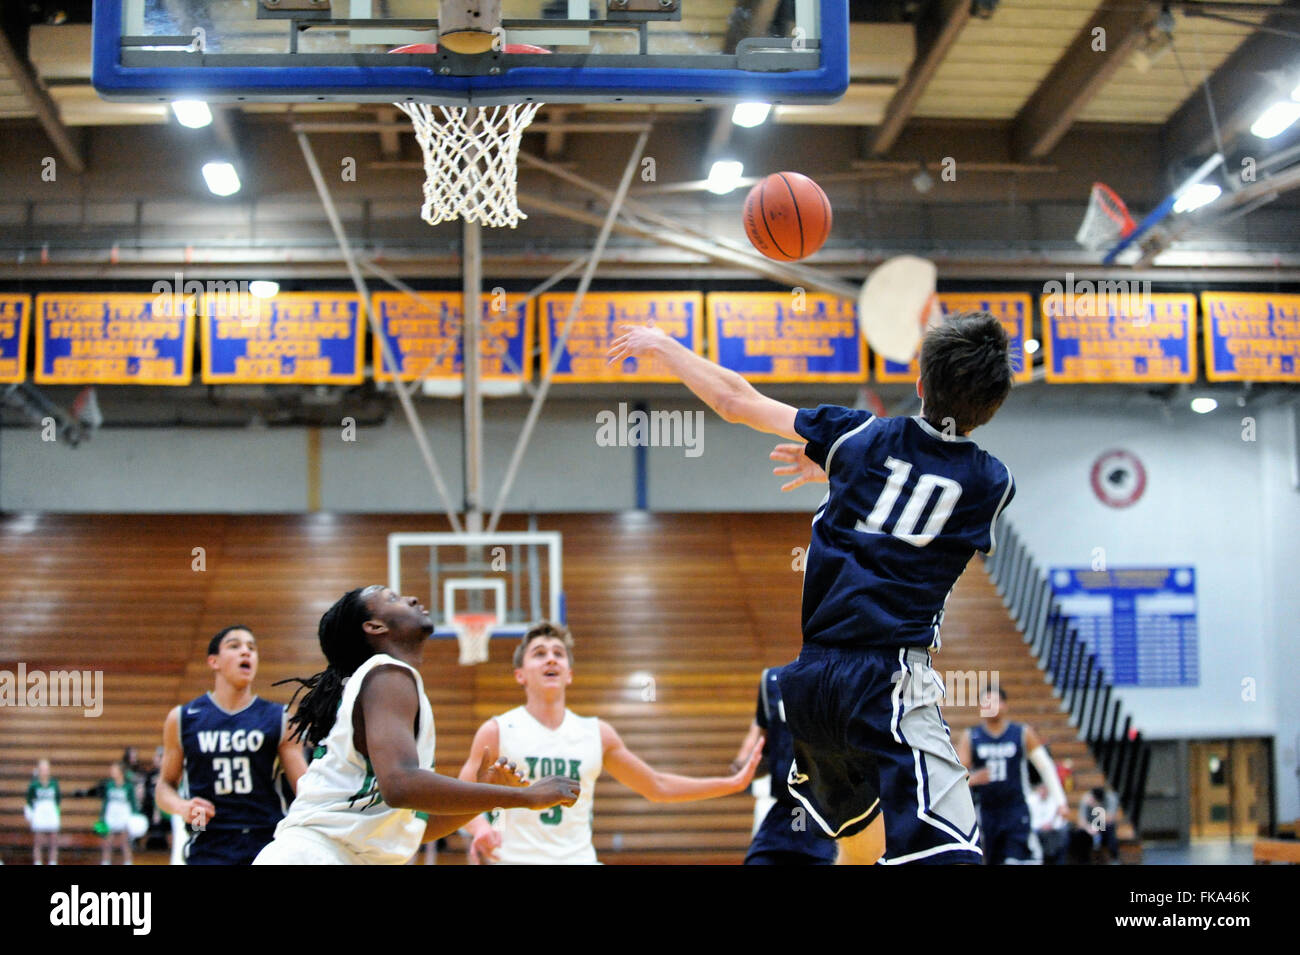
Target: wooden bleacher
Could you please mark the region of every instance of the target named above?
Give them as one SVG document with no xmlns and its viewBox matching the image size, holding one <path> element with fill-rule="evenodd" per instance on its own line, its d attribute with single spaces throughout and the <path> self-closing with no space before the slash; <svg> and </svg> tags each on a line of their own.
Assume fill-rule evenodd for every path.
<svg viewBox="0 0 1300 955">
<path fill-rule="evenodd" d="M 1253 860 L 1255 864 L 1269 864 L 1273 863 L 1300 864 L 1300 842 L 1293 839 L 1270 839 L 1260 838 L 1255 840 L 1253 847 Z"/>
<path fill-rule="evenodd" d="M 235 622 L 249 625 L 260 638 L 260 695 L 287 702 L 292 687 L 271 687 L 275 679 L 312 673 L 324 665 L 314 635 L 320 614 L 347 588 L 386 580 L 386 535 L 392 531 L 447 530 L 444 521 L 405 515 L 9 515 L 0 520 L 0 572 L 8 584 L 1 599 L 0 669 L 102 669 L 106 698 L 103 716 L 86 720 L 80 710 L 0 708 L 0 849 L 8 863 L 28 860 L 30 840 L 20 807 L 35 759 L 49 757 L 66 793 L 95 783 L 128 744 L 152 754 L 167 709 L 211 687 L 203 650 L 212 633 Z M 577 641 L 570 708 L 610 720 L 632 748 L 658 768 L 692 774 L 723 774 L 753 716 L 759 671 L 797 656 L 802 577 L 793 567 L 793 549 L 807 546 L 808 514 L 543 515 L 541 527 L 563 532 L 567 609 Z M 1016 718 L 1030 721 L 1058 758 L 1074 761 L 1076 795 L 1101 782 L 1100 774 L 1037 670 L 977 558 L 949 598 L 938 671 L 997 669 Z M 753 801 L 745 794 L 699 803 L 651 805 L 605 775 L 598 784 L 596 847 L 605 863 L 739 863 L 749 839 Z M 426 652 L 423 674 L 437 720 L 439 768 L 455 773 L 480 722 L 523 701 L 507 665 L 512 646 L 494 640 L 491 664 L 458 667 L 454 642 L 438 640 Z M 96 800 L 64 800 L 64 846 L 95 848 Z M 955 735 L 978 719 L 975 707 L 948 707 L 944 713 Z M 654 700 L 646 700 L 640 673 L 654 676 Z M 204 547 L 205 570 L 193 570 L 195 547 Z M 523 518 L 506 519 L 502 529 L 524 529 Z"/>
</svg>

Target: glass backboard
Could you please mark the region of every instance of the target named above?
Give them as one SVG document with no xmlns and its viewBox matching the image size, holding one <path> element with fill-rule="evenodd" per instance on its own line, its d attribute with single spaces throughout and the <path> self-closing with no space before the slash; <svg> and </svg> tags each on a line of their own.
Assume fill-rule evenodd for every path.
<svg viewBox="0 0 1300 955">
<path fill-rule="evenodd" d="M 442 47 L 435 52 L 392 54 L 397 46 L 437 43 L 439 0 L 94 0 L 94 85 L 105 99 L 159 101 L 190 98 L 212 101 L 361 102 L 417 101 L 450 105 L 479 105 L 536 100 L 548 102 L 833 102 L 848 83 L 848 4 L 843 0 L 502 0 L 496 48 L 480 55 L 461 55 Z M 505 48 L 525 43 L 547 52 L 509 53 Z"/>
</svg>

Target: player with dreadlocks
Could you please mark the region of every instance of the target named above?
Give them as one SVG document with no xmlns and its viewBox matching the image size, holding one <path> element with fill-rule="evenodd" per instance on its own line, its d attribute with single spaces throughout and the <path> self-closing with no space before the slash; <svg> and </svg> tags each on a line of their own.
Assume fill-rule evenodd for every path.
<svg viewBox="0 0 1300 955">
<path fill-rule="evenodd" d="M 347 592 L 321 617 L 318 634 L 328 668 L 300 682 L 307 691 L 290 724 L 294 736 L 315 746 L 314 758 L 298 785 L 297 796 L 269 845 L 259 855 L 254 864 L 404 864 L 423 842 L 433 841 L 460 828 L 482 812 L 500 808 L 546 809 L 557 805 L 572 806 L 580 793 L 577 781 L 554 775 L 525 787 L 513 764 L 484 755 L 476 783 L 434 773 L 434 718 L 417 668 L 434 623 L 418 600 L 376 585 Z"/>
</svg>

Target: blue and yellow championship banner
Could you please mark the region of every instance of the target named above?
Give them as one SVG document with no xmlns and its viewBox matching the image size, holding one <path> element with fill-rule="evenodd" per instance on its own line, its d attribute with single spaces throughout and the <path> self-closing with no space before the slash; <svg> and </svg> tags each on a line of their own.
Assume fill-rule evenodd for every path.
<svg viewBox="0 0 1300 955">
<path fill-rule="evenodd" d="M 706 295 L 710 329 L 709 358 L 753 382 L 794 382 L 798 383 L 859 382 L 866 380 L 866 349 L 856 320 L 856 302 L 828 294 L 809 294 L 800 289 L 793 292 L 773 293 L 716 292 Z"/>
<path fill-rule="evenodd" d="M 1040 300 L 1047 381 L 1054 383 L 1098 383 L 1195 382 L 1197 375 L 1196 331 L 1196 298 L 1189 294 L 1153 294 L 1137 290 L 1137 282 L 1095 283 L 1099 291 L 1044 295 Z M 1133 288 L 1133 292 L 1116 291 L 1108 286 Z"/>
<path fill-rule="evenodd" d="M 1015 369 L 1014 382 L 1027 382 L 1032 380 L 1032 362 L 1023 350 L 1026 339 L 1032 337 L 1032 303 L 1029 294 L 1013 292 L 999 293 L 942 293 L 936 296 L 943 316 L 976 310 L 987 312 L 999 319 L 1007 333 Z M 919 349 L 918 355 L 908 364 L 891 361 L 878 354 L 874 354 L 875 379 L 880 382 L 913 383 L 920 377 Z"/>
<path fill-rule="evenodd" d="M 620 326 L 653 323 L 691 350 L 699 353 L 704 295 L 698 292 L 644 292 L 597 293 L 587 292 L 553 376 L 555 382 L 672 381 L 678 380 L 656 361 L 629 358 L 616 365 L 608 365 L 606 357 L 610 344 L 620 333 Z M 539 307 L 541 317 L 542 369 L 549 368 L 552 351 L 564 328 L 574 297 L 571 292 L 542 295 Z"/>
<path fill-rule="evenodd" d="M 1207 378 L 1212 381 L 1300 382 L 1300 294 L 1202 292 L 1201 297 Z"/>
<path fill-rule="evenodd" d="M 0 383 L 10 384 L 23 381 L 26 375 L 27 333 L 31 311 L 31 301 L 28 295 L 0 295 Z"/>
<path fill-rule="evenodd" d="M 191 383 L 195 304 L 192 297 L 167 293 L 159 294 L 41 294 L 35 304 L 36 350 L 35 381 L 40 384 L 128 384 L 182 386 Z"/>
<path fill-rule="evenodd" d="M 461 293 L 420 292 L 418 299 L 401 292 L 377 292 L 371 298 L 378 323 L 389 343 L 399 368 L 397 377 L 404 381 L 423 379 L 461 380 L 463 372 L 463 297 Z M 532 379 L 532 303 L 522 294 L 485 293 L 481 296 L 480 369 L 483 378 L 525 381 Z M 394 376 L 383 354 L 382 346 L 376 340 L 374 352 L 375 380 L 392 381 Z"/>
<path fill-rule="evenodd" d="M 363 316 L 356 293 L 285 293 L 263 300 L 243 292 L 204 295 L 202 308 L 203 331 L 202 382 L 209 384 L 360 384 L 364 377 L 364 338 L 361 333 Z"/>
</svg>

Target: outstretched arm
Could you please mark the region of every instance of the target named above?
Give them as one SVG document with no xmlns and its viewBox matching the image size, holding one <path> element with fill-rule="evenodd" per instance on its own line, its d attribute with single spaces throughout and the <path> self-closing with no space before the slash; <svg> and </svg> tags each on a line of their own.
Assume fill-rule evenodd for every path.
<svg viewBox="0 0 1300 955">
<path fill-rule="evenodd" d="M 476 758 L 476 753 L 491 761 L 495 761 L 499 751 L 499 728 L 495 719 L 488 719 L 477 731 L 471 745 L 469 755 L 460 772 L 459 778 L 466 781 L 475 781 L 481 759 Z M 495 853 L 501 842 L 500 833 L 494 829 L 483 814 L 478 814 L 461 827 L 468 831 L 471 840 L 468 852 L 471 863 L 489 862 L 494 861 Z"/>
<path fill-rule="evenodd" d="M 368 673 L 360 694 L 362 720 L 359 733 L 354 734 L 358 750 L 368 757 L 373 768 L 381 797 L 391 807 L 415 810 L 443 818 L 428 823 L 428 830 L 453 832 L 481 812 L 497 808 L 543 809 L 556 805 L 572 805 L 578 797 L 578 782 L 554 775 L 525 788 L 466 782 L 420 767 L 413 728 L 419 715 L 418 695 L 412 675 L 402 667 L 383 666 Z"/>
<path fill-rule="evenodd" d="M 971 736 L 968 728 L 962 734 L 956 747 L 959 759 L 963 766 L 967 768 L 969 785 L 974 786 L 984 785 L 988 783 L 990 774 L 986 766 L 971 773 L 969 767 L 971 760 Z"/>
<path fill-rule="evenodd" d="M 513 762 L 507 761 L 505 757 L 493 759 L 492 750 L 483 746 L 481 757 L 477 765 L 472 767 L 471 774 L 466 781 L 515 788 L 527 788 L 527 783 Z M 422 842 L 432 842 L 454 832 L 467 828 L 473 834 L 475 824 L 487 825 L 484 815 L 480 813 L 468 818 L 461 816 L 432 816 L 426 822 L 426 830 Z M 499 834 L 489 826 L 487 831 L 497 836 L 496 845 L 500 843 Z M 471 845 L 471 856 L 474 851 Z"/>
<path fill-rule="evenodd" d="M 680 802 L 712 798 L 738 792 L 749 786 L 763 749 L 762 742 L 754 746 L 741 770 L 731 776 L 721 777 L 690 777 L 656 771 L 628 749 L 612 726 L 601 720 L 600 726 L 604 766 L 615 779 L 652 802 Z"/>
<path fill-rule="evenodd" d="M 708 360 L 686 348 L 662 330 L 649 325 L 622 326 L 622 334 L 612 342 L 608 355 L 611 363 L 630 357 L 653 357 L 659 359 L 687 387 L 726 421 L 745 424 L 754 429 L 796 440 L 801 438 L 794 429 L 796 408 L 760 394 L 743 377 Z"/>
<path fill-rule="evenodd" d="M 288 707 L 284 712 L 284 720 L 281 736 L 281 740 L 277 753 L 282 769 L 292 790 L 296 795 L 298 782 L 307 770 L 307 764 L 304 756 L 302 743 L 294 738 L 288 728 Z"/>
<path fill-rule="evenodd" d="M 1031 727 L 1026 725 L 1024 731 L 1024 748 L 1030 761 L 1036 768 L 1043 782 L 1056 803 L 1058 814 L 1068 818 L 1068 799 L 1061 784 L 1055 765 L 1046 747 Z"/>
<path fill-rule="evenodd" d="M 766 732 L 756 721 L 751 723 L 746 735 L 735 757 L 729 767 L 733 772 L 741 770 L 746 764 L 755 746 L 765 742 Z"/>
</svg>

